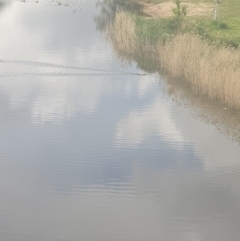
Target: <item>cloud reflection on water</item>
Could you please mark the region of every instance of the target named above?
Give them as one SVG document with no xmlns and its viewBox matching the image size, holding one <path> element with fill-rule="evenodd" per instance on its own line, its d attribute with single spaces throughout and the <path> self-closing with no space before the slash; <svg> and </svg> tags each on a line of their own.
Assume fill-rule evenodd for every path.
<svg viewBox="0 0 240 241">
<path fill-rule="evenodd" d="M 234 144 L 218 132 L 213 125 L 208 125 L 191 116 L 189 110 L 180 107 L 168 99 L 154 83 L 152 76 L 79 77 L 75 76 L 71 77 L 23 76 L 2 78 L 0 82 L 1 113 L 0 124 L 1 135 L 0 142 L 0 192 L 1 196 L 0 211 L 0 238 L 5 241 L 16 240 L 77 240 L 81 239 L 94 240 L 166 240 L 237 240 L 239 232 L 239 202 L 240 198 L 239 185 L 239 146 Z M 102 44 L 87 21 L 81 23 L 82 18 L 77 15 L 71 18 L 60 11 L 41 9 L 39 14 L 35 7 L 20 11 L 15 4 L 5 17 L 1 18 L 0 25 L 3 36 L 8 33 L 9 43 L 5 37 L 0 39 L 0 52 L 3 59 L 30 61 L 103 68 L 124 69 L 119 62 L 115 61 L 106 45 Z M 26 66 L 0 62 L 1 73 L 39 73 L 60 72 L 75 73 L 75 70 L 45 67 L 34 64 Z M 67 20 L 72 28 L 59 26 Z M 91 11 L 83 14 L 89 18 Z M 131 70 L 135 71 L 137 65 L 133 65 Z M 80 27 L 74 24 L 80 20 Z M 44 11 L 49 11 L 46 15 L 42 15 Z"/>
<path fill-rule="evenodd" d="M 162 99 L 156 98 L 153 102 L 147 105 L 140 110 L 135 110 L 131 111 L 128 115 L 118 122 L 117 127 L 116 136 L 116 140 L 119 145 L 137 145 L 141 143 L 146 139 L 149 134 L 158 135 L 162 139 L 168 141 L 174 145 L 184 143 L 184 136 L 181 132 L 177 127 L 176 123 L 173 122 L 171 115 L 171 108 L 169 104 Z"/>
</svg>

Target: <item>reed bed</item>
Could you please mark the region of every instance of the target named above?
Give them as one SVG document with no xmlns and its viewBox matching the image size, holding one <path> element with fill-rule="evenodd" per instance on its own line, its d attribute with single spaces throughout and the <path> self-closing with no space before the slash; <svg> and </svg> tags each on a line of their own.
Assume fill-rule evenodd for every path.
<svg viewBox="0 0 240 241">
<path fill-rule="evenodd" d="M 240 54 L 239 50 L 211 45 L 196 35 L 186 34 L 180 34 L 166 41 L 161 41 L 160 38 L 158 43 L 149 46 L 150 41 L 138 41 L 138 38 L 136 28 L 136 23 L 134 17 L 128 13 L 122 12 L 117 13 L 114 22 L 109 29 L 108 34 L 116 50 L 120 53 L 130 56 L 137 61 L 138 52 L 147 49 L 146 55 L 149 55 L 149 51 L 155 56 L 151 56 L 158 61 L 158 68 L 161 68 L 166 71 L 175 78 L 183 79 L 189 83 L 197 93 L 204 95 L 211 99 L 217 100 L 226 106 L 240 110 Z"/>
<path fill-rule="evenodd" d="M 118 12 L 115 17 L 115 21 L 110 25 L 107 32 L 108 34 L 107 36 L 111 41 L 115 50 L 119 52 L 128 56 L 134 54 L 136 42 L 136 25 L 132 15 L 130 13 L 122 12 Z"/>
<path fill-rule="evenodd" d="M 159 44 L 158 47 L 159 58 L 161 67 L 164 69 L 174 77 L 179 77 L 189 82 L 198 93 L 205 95 L 211 99 L 217 100 L 228 106 L 236 109 L 240 109 L 240 51 L 224 47 L 218 47 L 210 45 L 200 38 L 189 34 L 183 34 L 175 37 L 170 41 L 165 44 Z"/>
</svg>

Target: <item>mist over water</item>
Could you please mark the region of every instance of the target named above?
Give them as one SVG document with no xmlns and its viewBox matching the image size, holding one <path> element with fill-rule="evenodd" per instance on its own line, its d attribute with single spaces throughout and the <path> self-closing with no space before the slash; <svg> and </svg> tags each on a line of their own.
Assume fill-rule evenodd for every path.
<svg viewBox="0 0 240 241">
<path fill-rule="evenodd" d="M 179 104 L 166 89 L 166 84 L 163 78 L 157 74 L 144 72 L 135 61 L 124 62 L 117 57 L 98 24 L 105 19 L 95 1 L 71 1 L 71 7 L 69 1 L 45 1 L 31 2 L 25 1 L 0 2 L 0 152 L 0 239 L 6 241 L 55 241 L 100 240 L 104 241 L 121 240 L 151 241 L 160 240 L 200 240 L 213 241 L 238 240 L 240 217 L 240 151 L 239 144 L 218 130 L 217 126 L 193 115 L 191 108 Z"/>
</svg>

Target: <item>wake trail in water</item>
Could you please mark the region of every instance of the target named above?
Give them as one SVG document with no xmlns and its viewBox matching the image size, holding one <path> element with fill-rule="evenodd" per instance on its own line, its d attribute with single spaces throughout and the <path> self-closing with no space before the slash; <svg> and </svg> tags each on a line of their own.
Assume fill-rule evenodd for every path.
<svg viewBox="0 0 240 241">
<path fill-rule="evenodd" d="M 124 73 L 108 73 L 104 74 L 104 73 L 97 74 L 89 73 L 7 73 L 5 74 L 0 74 L 0 77 L 17 77 L 30 76 L 34 76 L 45 77 L 43 76 L 50 77 L 54 77 L 77 76 L 84 76 L 88 77 L 93 76 L 115 76 L 126 75 L 130 76 L 135 75 L 146 75 L 144 74 Z"/>
<path fill-rule="evenodd" d="M 71 66 L 59 64 L 41 62 L 27 61 L 16 61 L 0 60 L 0 64 L 5 64 L 22 65 L 26 65 L 36 67 L 45 67 L 62 69 L 79 70 L 98 72 L 103 72 L 106 74 L 83 73 L 69 74 L 63 73 L 65 74 L 53 73 L 45 73 L 47 74 L 41 73 L 33 73 L 29 74 L 27 73 L 15 74 L 13 73 L 9 74 L 7 73 L 3 75 L 1 73 L 0 75 L 5 77 L 9 76 L 28 75 L 35 75 L 42 76 L 46 75 L 51 76 L 66 76 L 70 75 L 81 76 L 85 76 L 114 75 L 136 75 L 141 76 L 148 75 L 145 73 L 141 73 L 124 71 L 105 69 L 91 68 L 76 66 Z"/>
</svg>

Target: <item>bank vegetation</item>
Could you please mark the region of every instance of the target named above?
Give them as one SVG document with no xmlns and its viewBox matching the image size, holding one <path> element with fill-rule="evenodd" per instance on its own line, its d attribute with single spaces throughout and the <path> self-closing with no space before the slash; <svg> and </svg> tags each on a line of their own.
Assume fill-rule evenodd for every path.
<svg viewBox="0 0 240 241">
<path fill-rule="evenodd" d="M 229 107 L 240 110 L 240 50 L 228 44 L 219 44 L 204 36 L 204 30 L 196 22 L 192 25 L 186 24 L 183 16 L 177 16 L 170 19 L 148 19 L 131 14 L 132 13 L 117 11 L 113 24 L 109 25 L 108 31 L 108 36 L 112 43 L 116 52 L 125 59 L 137 61 L 139 65 L 150 71 L 152 69 L 160 69 L 176 79 L 187 82 L 196 93 L 203 95 L 224 105 L 224 107 Z"/>
</svg>

